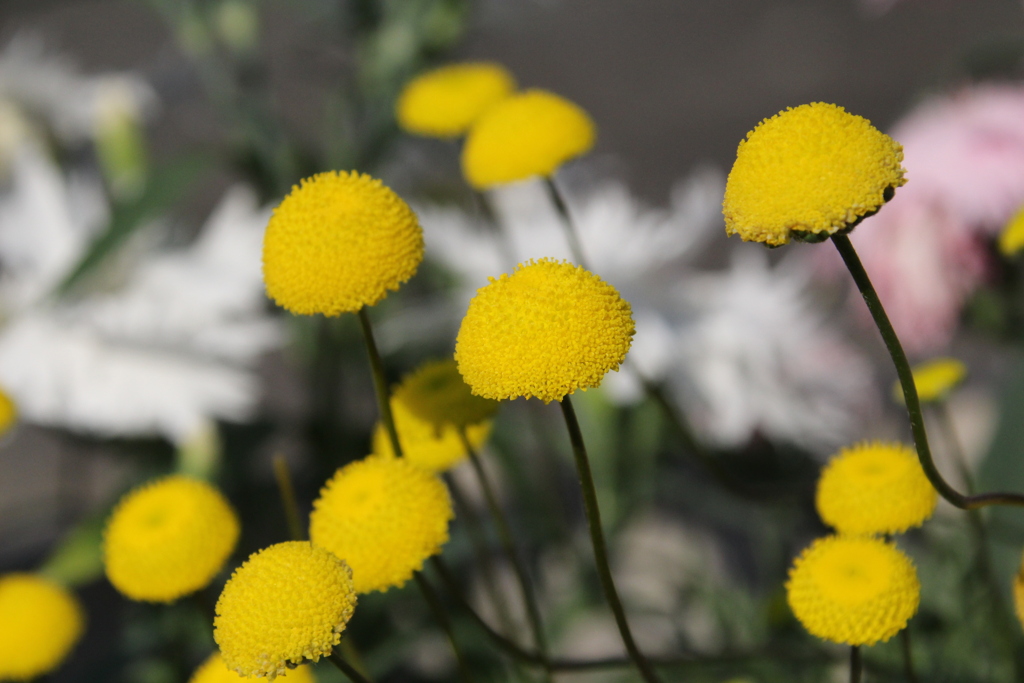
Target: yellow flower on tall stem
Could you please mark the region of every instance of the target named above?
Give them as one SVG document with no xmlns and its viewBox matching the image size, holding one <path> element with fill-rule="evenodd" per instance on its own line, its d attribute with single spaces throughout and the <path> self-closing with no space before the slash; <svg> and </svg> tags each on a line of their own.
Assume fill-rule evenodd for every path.
<svg viewBox="0 0 1024 683">
<path fill-rule="evenodd" d="M 56 669 L 62 663 L 81 636 L 84 629 L 84 612 L 76 597 L 65 588 L 38 575 L 25 573 L 0 574 L 0 680 L 29 681 Z"/>
</svg>

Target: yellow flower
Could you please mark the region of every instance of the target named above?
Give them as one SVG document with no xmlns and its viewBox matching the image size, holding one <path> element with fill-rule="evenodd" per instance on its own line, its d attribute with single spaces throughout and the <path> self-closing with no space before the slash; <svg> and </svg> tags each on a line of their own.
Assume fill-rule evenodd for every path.
<svg viewBox="0 0 1024 683">
<path fill-rule="evenodd" d="M 923 402 L 932 402 L 944 399 L 950 391 L 960 384 L 966 378 L 967 370 L 965 364 L 955 358 L 939 358 L 912 367 L 912 373 L 919 400 Z M 893 395 L 897 401 L 903 402 L 904 398 L 901 384 L 897 381 L 893 386 Z"/>
<path fill-rule="evenodd" d="M 497 412 L 499 405 L 496 401 L 473 395 L 470 387 L 465 383 L 454 360 L 450 359 L 424 363 L 404 378 L 392 395 L 417 417 L 438 427 L 445 425 L 466 426 L 482 422 L 490 418 Z"/>
<path fill-rule="evenodd" d="M 221 569 L 233 550 L 239 535 L 239 524 L 236 514 L 221 493 L 207 483 L 176 475 L 157 480 L 132 491 L 119 502 L 107 525 L 104 541 L 104 560 L 107 576 L 116 589 L 131 599 L 158 602 L 169 602 L 205 587 Z"/>
<path fill-rule="evenodd" d="M 422 565 L 424 560 L 437 553 L 448 539 L 448 525 L 454 514 L 446 486 L 438 477 L 402 459 L 370 456 L 339 469 L 322 490 L 310 518 L 310 537 L 312 542 L 345 560 L 352 568 L 355 591 L 365 593 L 403 585 Z"/>
<path fill-rule="evenodd" d="M 1024 564 L 1015 576 L 1013 584 L 1013 592 L 1015 608 L 1019 621 L 1024 625 Z"/>
<path fill-rule="evenodd" d="M 503 275 L 477 291 L 461 324 L 457 339 L 455 357 L 463 377 L 476 395 L 499 400 L 520 397 L 536 397 L 546 402 L 562 399 L 576 390 L 598 386 L 606 373 L 619 367 L 629 349 L 634 328 L 630 307 L 614 288 L 581 267 L 546 258 L 519 265 L 512 275 Z"/>
<path fill-rule="evenodd" d="M 352 581 L 352 573 L 347 564 L 324 549 L 305 541 L 292 541 L 273 545 L 255 553 L 232 574 L 217 602 L 214 623 L 214 637 L 227 667 L 246 677 L 266 677 L 272 680 L 277 676 L 285 674 L 287 668 L 328 655 L 340 641 L 342 633 L 354 610 L 357 600 Z"/>
<path fill-rule="evenodd" d="M 915 569 L 910 559 L 892 544 L 870 537 L 831 536 L 818 539 L 795 560 L 786 585 L 788 602 L 795 616 L 812 635 L 835 642 L 850 645 L 870 645 L 887 640 L 904 628 L 919 606 L 920 586 Z"/>
<path fill-rule="evenodd" d="M 468 456 L 455 426 L 448 424 L 437 426 L 422 419 L 394 396 L 391 401 L 393 417 L 405 458 L 417 466 L 433 472 L 442 472 L 460 463 Z M 385 457 L 395 457 L 391 441 L 382 423 L 378 423 L 373 434 L 373 453 Z M 466 436 L 473 447 L 478 448 L 485 443 L 491 431 L 492 423 L 488 420 L 466 427 Z"/>
<path fill-rule="evenodd" d="M 1011 257 L 1015 255 L 1024 248 L 1024 207 L 1022 207 L 1013 217 L 1001 233 L 998 240 L 998 246 L 1000 253 L 1007 257 Z"/>
<path fill-rule="evenodd" d="M 590 150 L 595 142 L 596 130 L 593 122 L 585 111 L 570 101 L 543 90 L 529 90 L 503 100 L 489 109 L 469 130 L 462 156 L 463 175 L 474 188 L 484 189 L 537 176 L 551 176 L 564 163 Z"/>
<path fill-rule="evenodd" d="M 903 532 L 912 527 L 920 526 L 933 513 L 937 503 L 937 493 L 927 478 L 913 448 L 899 443 L 866 442 L 840 451 L 823 470 L 818 483 L 816 498 L 817 509 L 823 521 L 842 533 L 855 534 L 887 534 Z"/>
<path fill-rule="evenodd" d="M 59 666 L 79 639 L 84 628 L 84 615 L 76 597 L 61 586 L 37 575 L 24 573 L 13 573 L 0 576 L 0 680 L 28 681 L 46 673 Z"/>
<path fill-rule="evenodd" d="M 416 216 L 404 201 L 378 180 L 356 172 L 326 172 L 307 178 L 288 195 L 274 211 L 265 234 L 263 252 L 263 271 L 268 295 L 280 305 L 293 313 L 307 315 L 321 313 L 330 316 L 359 311 L 362 307 L 375 304 L 414 275 L 423 257 L 423 235 Z"/>
<path fill-rule="evenodd" d="M 840 106 L 817 102 L 788 109 L 762 122 L 739 144 L 736 160 L 728 178 L 723 207 L 727 234 L 739 234 L 744 241 L 758 241 L 770 246 L 786 244 L 791 237 L 808 241 L 820 241 L 851 228 L 861 219 L 877 211 L 891 196 L 894 189 L 905 184 L 902 147 L 891 138 L 874 128 L 867 119 L 848 113 Z"/>
<path fill-rule="evenodd" d="M 509 71 L 496 63 L 479 62 L 447 65 L 420 75 L 407 84 L 398 98 L 396 113 L 399 126 L 410 133 L 441 138 L 457 137 L 464 134 L 469 128 L 487 109 L 510 95 L 515 88 L 515 80 Z"/>
<path fill-rule="evenodd" d="M 247 678 L 228 668 L 219 652 L 213 652 L 207 660 L 196 669 L 188 683 L 239 683 Z M 291 670 L 287 670 L 279 675 L 287 679 L 289 683 L 317 683 L 311 666 L 303 665 Z"/>
<path fill-rule="evenodd" d="M 18 414 L 16 405 L 10 396 L 2 390 L 0 390 L 0 434 L 3 434 L 10 430 L 17 421 Z"/>
</svg>

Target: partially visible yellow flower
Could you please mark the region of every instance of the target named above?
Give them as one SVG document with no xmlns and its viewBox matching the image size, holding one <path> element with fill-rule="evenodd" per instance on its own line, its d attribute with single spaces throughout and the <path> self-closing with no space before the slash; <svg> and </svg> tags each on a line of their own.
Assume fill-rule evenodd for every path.
<svg viewBox="0 0 1024 683">
<path fill-rule="evenodd" d="M 1013 217 L 1003 230 L 998 239 L 998 247 L 1001 254 L 1006 257 L 1012 257 L 1024 249 L 1024 207 L 1022 207 Z"/>
<path fill-rule="evenodd" d="M 466 426 L 484 422 L 497 412 L 499 405 L 496 401 L 474 395 L 462 377 L 454 358 L 424 363 L 404 378 L 394 392 L 393 397 L 404 405 L 421 420 L 431 423 L 439 428 L 445 425 Z"/>
<path fill-rule="evenodd" d="M 919 400 L 923 402 L 930 402 L 942 400 L 967 377 L 967 368 L 965 364 L 954 358 L 938 358 L 912 367 L 912 373 Z M 904 398 L 901 384 L 897 381 L 893 386 L 893 396 L 898 402 L 903 402 Z"/>
<path fill-rule="evenodd" d="M 1013 587 L 1013 592 L 1015 608 L 1016 613 L 1020 622 L 1024 625 L 1024 567 L 1023 565 L 1014 578 Z"/>
<path fill-rule="evenodd" d="M 0 388 L 0 434 L 4 434 L 12 428 L 16 422 L 18 417 L 17 407 L 12 398 L 4 391 Z"/>
<path fill-rule="evenodd" d="M 131 491 L 118 503 L 107 525 L 104 540 L 104 563 L 108 578 L 119 591 L 135 601 L 169 602 L 207 586 L 221 569 L 233 550 L 239 535 L 239 523 L 235 512 L 220 492 L 205 482 L 176 475 L 163 478 Z"/>
<path fill-rule="evenodd" d="M 393 417 L 404 456 L 411 463 L 433 472 L 441 472 L 457 465 L 468 456 L 456 427 L 450 424 L 437 426 L 421 418 L 396 397 L 392 397 L 391 404 Z M 395 456 L 391 441 L 382 423 L 378 423 L 373 434 L 373 453 L 389 458 Z M 465 427 L 467 439 L 474 448 L 479 448 L 485 443 L 490 433 L 492 425 L 490 419 Z"/>
<path fill-rule="evenodd" d="M 757 125 L 739 145 L 736 160 L 728 178 L 723 205 L 727 234 L 738 234 L 744 241 L 758 241 L 770 246 L 779 246 L 794 238 L 817 242 L 849 229 L 861 219 L 877 211 L 891 196 L 894 190 L 905 183 L 902 147 L 863 118 L 849 113 L 839 106 L 818 102 L 787 109 Z"/>
<path fill-rule="evenodd" d="M 301 186 L 296 186 L 274 211 L 266 231 L 263 248 L 263 270 L 268 296 L 292 313 L 309 315 L 318 313 L 334 316 L 375 304 L 414 275 L 423 257 L 424 246 L 422 230 L 414 213 L 400 197 L 375 178 L 355 172 L 325 172 L 303 180 Z"/>
<path fill-rule="evenodd" d="M 194 672 L 188 683 L 239 683 L 243 680 L 249 680 L 227 667 L 220 652 L 214 652 Z M 303 665 L 291 670 L 287 670 L 279 675 L 290 683 L 316 683 L 316 679 L 313 673 L 313 668 L 307 665 Z"/>
<path fill-rule="evenodd" d="M 870 537 L 832 536 L 818 539 L 795 560 L 786 585 L 788 602 L 798 620 L 813 635 L 826 640 L 854 646 L 870 645 L 887 640 L 904 628 L 909 620 L 917 611 L 920 599 L 920 584 L 912 561 L 893 544 Z"/>
<path fill-rule="evenodd" d="M 555 94 L 541 90 L 529 90 L 503 100 L 486 111 L 469 131 L 462 154 L 462 167 L 465 178 L 473 187 L 480 190 L 537 176 L 552 176 L 562 164 L 589 151 L 593 147 L 596 137 L 596 128 L 588 114 L 577 105 Z"/>
<path fill-rule="evenodd" d="M 409 132 L 425 136 L 448 138 L 462 136 L 487 109 L 510 95 L 516 87 L 514 76 L 500 64 L 485 62 L 448 64 L 420 75 L 407 84 L 398 98 L 396 113 L 399 126 Z"/>
<path fill-rule="evenodd" d="M 342 632 L 352 615 L 357 601 L 349 565 L 322 548 L 305 541 L 292 541 L 273 545 L 255 553 L 233 573 L 217 601 L 213 635 L 227 667 L 245 677 L 266 677 L 271 680 L 286 673 L 287 668 L 327 656 L 340 641 Z"/>
<path fill-rule="evenodd" d="M 76 597 L 63 587 L 36 574 L 12 573 L 0 576 L 0 680 L 28 681 L 51 671 L 59 666 L 79 639 L 84 628 L 84 613 Z"/>
<path fill-rule="evenodd" d="M 937 493 L 927 478 L 913 448 L 900 443 L 865 442 L 852 447 L 842 449 L 824 468 L 818 483 L 816 498 L 817 509 L 823 521 L 842 533 L 855 534 L 887 534 L 898 533 L 920 525 L 933 514 L 937 503 Z"/>
<path fill-rule="evenodd" d="M 521 397 L 536 397 L 546 402 L 562 399 L 576 390 L 597 387 L 606 373 L 619 367 L 629 349 L 635 329 L 630 307 L 613 287 L 579 266 L 546 258 L 519 265 L 511 276 L 504 274 L 477 291 L 461 324 L 457 339 L 455 357 L 463 377 L 475 394 L 497 400 Z"/>
<path fill-rule="evenodd" d="M 370 456 L 339 469 L 322 490 L 310 518 L 310 537 L 312 542 L 345 560 L 352 569 L 355 591 L 364 593 L 401 586 L 419 570 L 426 559 L 439 552 L 448 539 L 448 525 L 454 515 L 446 485 L 437 476 L 403 459 Z"/>
</svg>

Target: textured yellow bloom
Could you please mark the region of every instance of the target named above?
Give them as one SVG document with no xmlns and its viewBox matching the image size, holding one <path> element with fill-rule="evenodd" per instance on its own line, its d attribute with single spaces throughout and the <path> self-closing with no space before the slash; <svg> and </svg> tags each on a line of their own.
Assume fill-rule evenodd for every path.
<svg viewBox="0 0 1024 683">
<path fill-rule="evenodd" d="M 606 373 L 619 367 L 630 347 L 634 326 L 630 307 L 613 287 L 581 267 L 550 258 L 519 265 L 512 275 L 503 275 L 477 291 L 461 324 L 457 339 L 455 357 L 463 377 L 475 394 L 494 399 L 536 397 L 546 402 L 560 400 L 576 390 L 598 386 Z"/>
<path fill-rule="evenodd" d="M 1024 248 L 1024 207 L 1022 207 L 1013 217 L 1001 233 L 998 240 L 998 247 L 1000 251 L 1004 256 L 1009 257 L 1014 256 Z"/>
<path fill-rule="evenodd" d="M 120 592 L 135 600 L 169 602 L 207 586 L 222 568 L 235 546 L 239 533 L 239 524 L 236 514 L 221 493 L 207 483 L 176 475 L 163 478 L 134 490 L 125 496 L 114 510 L 106 528 L 104 542 L 104 561 L 107 577 Z"/>
<path fill-rule="evenodd" d="M 228 668 L 219 652 L 214 652 L 207 660 L 196 669 L 188 683 L 239 683 L 247 678 Z M 286 678 L 289 683 L 317 683 L 311 666 L 303 665 L 292 670 L 288 670 L 280 674 L 281 678 Z"/>
<path fill-rule="evenodd" d="M 329 655 L 340 641 L 342 633 L 354 610 L 357 600 L 352 581 L 352 572 L 346 563 L 324 549 L 305 541 L 292 541 L 273 545 L 254 554 L 232 574 L 217 602 L 214 623 L 214 637 L 227 667 L 246 677 L 266 677 L 272 679 L 286 673 L 286 668 Z"/>
<path fill-rule="evenodd" d="M 786 585 L 788 602 L 796 617 L 811 634 L 823 639 L 849 645 L 870 645 L 887 640 L 900 631 L 917 611 L 920 597 L 920 586 L 915 569 L 910 559 L 892 544 L 870 537 L 831 536 L 817 540 L 795 560 Z"/>
<path fill-rule="evenodd" d="M 887 534 L 903 532 L 910 528 L 919 526 L 932 515 L 937 503 L 937 493 L 927 478 L 913 448 L 901 443 L 866 442 L 840 451 L 823 470 L 818 483 L 816 498 L 817 509 L 823 521 L 842 533 L 855 534 Z"/>
<path fill-rule="evenodd" d="M 288 311 L 306 315 L 320 313 L 330 316 L 359 311 L 363 306 L 373 305 L 414 275 L 423 257 L 423 235 L 416 216 L 404 201 L 378 180 L 356 172 L 326 172 L 305 179 L 276 207 L 266 230 L 263 249 L 263 271 L 268 295 Z"/>
<path fill-rule="evenodd" d="M 490 107 L 509 96 L 517 86 L 510 72 L 499 64 L 480 62 L 454 64 L 435 69 L 416 77 L 407 84 L 398 98 L 396 113 L 398 124 L 406 131 L 420 135 L 444 138 L 457 137 L 464 134 L 475 121 Z"/>
<path fill-rule="evenodd" d="M 475 188 L 484 189 L 537 176 L 551 176 L 564 163 L 591 150 L 596 138 L 596 130 L 593 122 L 584 110 L 566 99 L 542 90 L 529 90 L 503 100 L 489 109 L 470 129 L 462 154 L 462 167 L 465 178 Z"/>
<path fill-rule="evenodd" d="M 495 401 L 474 395 L 460 373 L 456 362 L 452 359 L 424 363 L 403 379 L 392 395 L 420 419 L 439 427 L 445 425 L 466 426 L 482 422 L 492 417 L 498 410 L 499 404 Z"/>
<path fill-rule="evenodd" d="M 923 402 L 930 402 L 944 399 L 950 391 L 960 384 L 966 378 L 967 370 L 965 364 L 954 358 L 939 358 L 912 367 L 912 373 L 919 400 Z M 901 403 L 904 399 L 901 384 L 897 381 L 893 386 L 893 396 Z"/>
<path fill-rule="evenodd" d="M 839 106 L 819 102 L 788 109 L 762 122 L 739 144 L 736 160 L 728 177 L 723 206 L 727 234 L 739 234 L 743 240 L 762 242 L 770 246 L 786 244 L 791 237 L 811 241 L 820 241 L 850 228 L 863 218 L 877 211 L 897 187 L 905 184 L 902 147 L 863 118 L 849 113 Z"/>
<path fill-rule="evenodd" d="M 3 434 L 10 430 L 17 420 L 18 415 L 16 405 L 9 395 L 0 389 L 0 434 Z"/>
<path fill-rule="evenodd" d="M 433 472 L 442 472 L 460 463 L 468 456 L 455 426 L 448 424 L 437 426 L 421 418 L 407 407 L 405 403 L 393 397 L 391 402 L 393 418 L 405 458 L 411 463 Z M 391 441 L 382 423 L 378 423 L 373 434 L 373 453 L 389 458 L 395 456 Z M 485 443 L 491 431 L 492 422 L 486 421 L 466 427 L 466 436 L 474 448 L 478 448 Z"/>
<path fill-rule="evenodd" d="M 403 459 L 370 456 L 339 469 L 322 490 L 310 518 L 310 537 L 313 542 L 345 560 L 352 568 L 355 591 L 365 593 L 403 585 L 422 565 L 424 560 L 437 553 L 448 539 L 448 525 L 453 516 L 452 506 L 446 486 L 438 477 Z"/>
<path fill-rule="evenodd" d="M 0 680 L 29 680 L 53 670 L 61 664 L 81 635 L 84 623 L 83 611 L 74 595 L 59 585 L 37 575 L 22 573 L 14 573 L 0 576 Z"/>
</svg>

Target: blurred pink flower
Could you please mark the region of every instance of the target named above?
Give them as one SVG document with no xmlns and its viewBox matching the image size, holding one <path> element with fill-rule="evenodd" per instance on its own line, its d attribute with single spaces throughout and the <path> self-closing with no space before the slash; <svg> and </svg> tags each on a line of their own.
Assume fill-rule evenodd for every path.
<svg viewBox="0 0 1024 683">
<path fill-rule="evenodd" d="M 864 221 L 851 236 L 902 341 L 910 353 L 929 353 L 944 347 L 952 337 L 961 308 L 967 296 L 981 283 L 986 271 L 985 237 L 995 236 L 1024 201 L 1024 86 L 987 84 L 963 88 L 951 94 L 930 98 L 911 111 L 890 133 L 904 146 L 908 184 L 875 216 Z M 837 257 L 829 263 L 842 268 Z"/>
</svg>

